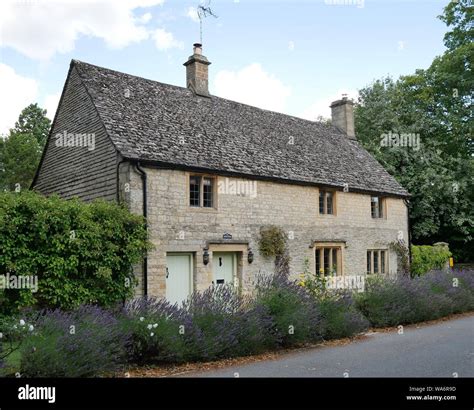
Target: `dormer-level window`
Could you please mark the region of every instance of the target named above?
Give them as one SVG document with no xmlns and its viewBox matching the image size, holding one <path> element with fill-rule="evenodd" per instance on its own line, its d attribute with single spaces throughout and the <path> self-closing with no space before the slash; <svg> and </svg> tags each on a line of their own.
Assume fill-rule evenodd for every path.
<svg viewBox="0 0 474 410">
<path fill-rule="evenodd" d="M 334 213 L 334 192 L 330 191 L 319 190 L 319 212 L 320 214 L 324 214 L 333 215 Z"/>
<path fill-rule="evenodd" d="M 189 198 L 191 207 L 199 207 L 210 208 L 214 207 L 215 200 L 214 195 L 214 185 L 215 178 L 211 177 L 196 175 L 191 175 L 189 178 Z"/>
<path fill-rule="evenodd" d="M 371 214 L 372 218 L 384 218 L 384 198 L 377 196 L 372 196 L 371 199 Z"/>
</svg>

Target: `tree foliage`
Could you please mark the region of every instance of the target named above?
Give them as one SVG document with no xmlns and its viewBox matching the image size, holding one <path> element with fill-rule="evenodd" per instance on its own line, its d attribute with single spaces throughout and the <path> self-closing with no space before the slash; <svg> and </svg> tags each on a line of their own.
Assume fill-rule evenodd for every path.
<svg viewBox="0 0 474 410">
<path fill-rule="evenodd" d="M 40 160 L 42 151 L 46 142 L 50 127 L 50 121 L 46 116 L 46 110 L 41 109 L 37 104 L 31 104 L 22 111 L 18 120 L 5 139 L 0 138 L 0 190 L 9 190 L 28 189 L 31 183 Z"/>
<path fill-rule="evenodd" d="M 355 109 L 356 132 L 360 141 L 411 194 L 410 207 L 410 219 L 414 241 L 422 244 L 443 241 L 449 242 L 456 259 L 472 260 L 473 255 L 474 215 L 473 211 L 474 187 L 474 170 L 472 134 L 472 92 L 474 88 L 474 77 L 472 73 L 474 46 L 467 38 L 472 38 L 472 31 L 466 22 L 469 11 L 464 2 L 450 2 L 441 18 L 453 29 L 444 37 L 448 49 L 442 56 L 436 57 L 429 68 L 416 70 L 415 74 L 403 76 L 397 80 L 383 78 L 360 90 L 358 103 Z M 382 146 L 381 137 L 391 132 L 395 134 L 407 133 L 419 136 L 420 146 Z"/>
</svg>

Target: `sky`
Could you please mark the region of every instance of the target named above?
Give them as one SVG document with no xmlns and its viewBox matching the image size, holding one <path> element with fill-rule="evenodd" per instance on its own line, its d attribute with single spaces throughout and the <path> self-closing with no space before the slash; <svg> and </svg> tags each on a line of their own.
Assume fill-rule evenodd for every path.
<svg viewBox="0 0 474 410">
<path fill-rule="evenodd" d="M 35 102 L 47 110 L 48 117 L 53 119 L 72 58 L 172 85 L 185 86 L 185 68 L 183 64 L 192 53 L 192 44 L 200 41 L 199 20 L 196 11 L 198 5 L 209 6 L 216 16 L 203 19 L 203 53 L 211 62 L 209 80 L 211 94 L 267 109 L 314 120 L 319 116 L 330 117 L 329 105 L 344 93 L 356 99 L 358 90 L 385 76 L 399 77 L 429 66 L 434 57 L 444 52 L 443 37 L 447 27 L 437 18 L 449 0 L 211 0 L 137 0 L 0 0 L 0 134 L 5 134 L 14 124 L 23 108 Z"/>
</svg>

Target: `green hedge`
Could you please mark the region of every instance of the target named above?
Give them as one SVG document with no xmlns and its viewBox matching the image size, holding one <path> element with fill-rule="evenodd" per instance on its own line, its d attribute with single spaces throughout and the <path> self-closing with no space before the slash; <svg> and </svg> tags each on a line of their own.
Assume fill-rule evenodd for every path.
<svg viewBox="0 0 474 410">
<path fill-rule="evenodd" d="M 434 269 L 443 269 L 452 255 L 448 248 L 443 246 L 433 246 L 423 245 L 419 246 L 413 245 L 411 247 L 412 254 L 411 271 L 412 276 L 417 276 L 422 275 Z"/>
<path fill-rule="evenodd" d="M 56 196 L 47 198 L 30 191 L 22 193 L 0 193 L 0 280 L 11 282 L 12 277 L 37 276 L 37 292 L 30 289 L 0 289 L 0 314 L 10 314 L 22 307 L 29 306 L 69 309 L 84 304 L 98 304 L 108 307 L 132 295 L 135 282 L 131 269 L 132 264 L 137 263 L 150 245 L 148 241 L 143 218 L 133 215 L 124 207 L 103 201 L 84 203 L 78 200 L 63 200 Z"/>
</svg>

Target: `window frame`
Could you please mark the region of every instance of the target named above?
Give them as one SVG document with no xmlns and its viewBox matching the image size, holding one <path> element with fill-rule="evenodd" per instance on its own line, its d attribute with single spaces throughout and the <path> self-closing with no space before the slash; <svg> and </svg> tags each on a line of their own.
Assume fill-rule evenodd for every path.
<svg viewBox="0 0 474 410">
<path fill-rule="evenodd" d="M 366 274 L 369 275 L 379 274 L 380 275 L 384 275 L 388 274 L 389 262 L 389 254 L 388 249 L 377 248 L 375 249 L 367 249 L 366 256 L 366 265 L 367 269 Z M 375 269 L 376 265 L 375 260 L 375 255 L 377 255 L 377 269 Z"/>
<path fill-rule="evenodd" d="M 345 243 L 337 242 L 315 242 L 313 246 L 314 262 L 314 268 L 315 274 L 325 277 L 334 276 L 340 276 L 344 275 L 344 253 Z M 331 273 L 332 267 L 336 266 L 335 275 Z M 326 253 L 327 255 L 328 274 L 326 272 Z M 334 260 L 334 256 L 336 256 L 336 264 L 332 263 Z M 323 268 L 323 272 L 321 272 L 321 267 Z"/>
<path fill-rule="evenodd" d="M 187 194 L 186 192 L 187 207 L 196 210 L 200 210 L 204 211 L 209 210 L 217 210 L 217 192 L 218 178 L 216 175 L 200 173 L 187 173 Z M 198 177 L 199 179 L 199 205 L 191 205 L 191 178 Z M 212 181 L 212 188 L 211 192 L 212 202 L 212 206 L 204 206 L 204 194 L 205 180 L 207 179 Z"/>
<path fill-rule="evenodd" d="M 382 219 L 386 219 L 387 212 L 386 205 L 386 197 L 381 196 L 377 195 L 371 195 L 370 198 L 370 210 L 371 218 L 374 219 L 378 220 Z M 374 216 L 374 208 L 373 203 L 374 203 L 373 199 L 376 198 L 377 200 L 377 216 Z"/>
<path fill-rule="evenodd" d="M 337 214 L 336 209 L 337 201 L 336 199 L 337 195 L 337 191 L 329 189 L 319 189 L 318 192 L 318 214 L 321 215 L 330 216 L 334 216 Z M 331 213 L 328 213 L 328 201 L 329 195 L 330 193 L 331 209 Z M 323 212 L 321 212 L 321 195 L 323 195 Z"/>
</svg>

